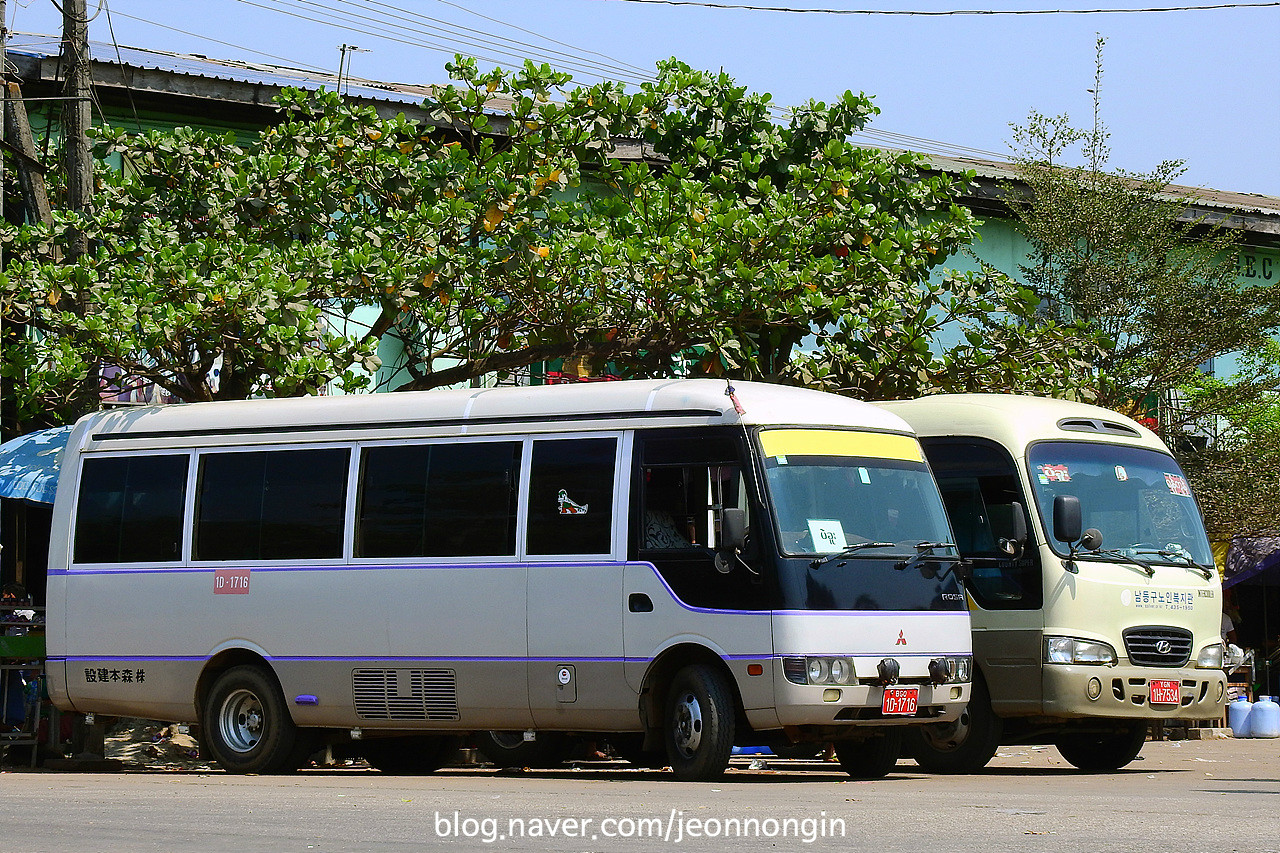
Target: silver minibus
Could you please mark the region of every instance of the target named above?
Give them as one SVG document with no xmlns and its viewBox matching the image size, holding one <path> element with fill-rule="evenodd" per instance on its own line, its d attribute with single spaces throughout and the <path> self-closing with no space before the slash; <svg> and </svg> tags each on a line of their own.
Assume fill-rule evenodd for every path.
<svg viewBox="0 0 1280 853">
<path fill-rule="evenodd" d="M 105 411 L 77 422 L 64 455 L 50 546 L 47 637 L 51 695 L 61 709 L 199 723 L 207 752 L 230 772 L 274 772 L 297 767 L 318 748 L 335 745 L 388 772 L 428 772 L 441 766 L 462 733 L 517 732 L 526 741 L 550 734 L 610 734 L 689 780 L 716 779 L 736 745 L 836 742 L 842 768 L 855 776 L 879 777 L 894 766 L 905 727 L 955 720 L 969 699 L 970 624 L 943 504 L 915 436 L 900 418 L 873 406 L 818 392 L 760 384 L 695 379 L 208 403 Z"/>
</svg>

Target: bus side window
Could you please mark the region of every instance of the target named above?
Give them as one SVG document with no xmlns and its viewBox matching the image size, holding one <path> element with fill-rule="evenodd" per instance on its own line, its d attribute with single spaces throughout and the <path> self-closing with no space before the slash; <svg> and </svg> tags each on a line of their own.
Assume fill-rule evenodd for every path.
<svg viewBox="0 0 1280 853">
<path fill-rule="evenodd" d="M 200 457 L 196 510 L 196 540 L 192 551 L 195 560 L 321 559 L 342 557 L 349 450 L 345 448 L 203 453 Z"/>
<path fill-rule="evenodd" d="M 529 505 L 526 550 L 530 555 L 608 554 L 612 552 L 612 533 L 617 439 L 610 438 L 540 439 L 533 442 L 529 491 Z"/>
<path fill-rule="evenodd" d="M 416 444 L 372 447 L 363 449 L 355 553 L 357 557 L 418 557 L 515 556 L 517 490 L 522 445 L 517 441 Z"/>
<path fill-rule="evenodd" d="M 145 455 L 126 457 L 86 458 L 82 469 L 75 524 L 74 559 L 76 563 L 114 563 L 169 562 L 181 559 L 183 516 L 189 457 L 184 455 Z"/>
</svg>

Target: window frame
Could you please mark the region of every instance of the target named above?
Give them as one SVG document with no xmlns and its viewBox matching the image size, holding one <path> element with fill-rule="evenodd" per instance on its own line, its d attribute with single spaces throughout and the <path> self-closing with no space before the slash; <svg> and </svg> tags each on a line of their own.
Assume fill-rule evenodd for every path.
<svg viewBox="0 0 1280 853">
<path fill-rule="evenodd" d="M 344 551 L 354 565 L 478 564 L 512 562 L 520 560 L 524 529 L 521 519 L 522 506 L 526 503 L 525 471 L 530 450 L 527 436 L 520 434 L 487 434 L 475 436 L 438 436 L 393 440 L 382 440 L 359 443 L 352 466 L 348 532 L 349 538 Z M 515 549 L 512 554 L 492 555 L 415 556 L 385 557 L 356 556 L 355 551 L 364 469 L 364 455 L 367 451 L 387 447 L 472 444 L 495 444 L 514 444 L 520 446 L 520 466 L 514 471 L 516 494 L 516 512 L 513 521 L 515 528 Z"/>
<path fill-rule="evenodd" d="M 159 567 L 169 568 L 186 564 L 189 559 L 192 536 L 191 520 L 192 492 L 194 477 L 194 451 L 189 448 L 156 448 L 139 451 L 123 451 L 87 452 L 78 454 L 75 496 L 70 509 L 67 569 L 71 571 L 82 570 L 99 570 L 103 567 L 126 565 L 132 570 Z M 119 561 L 101 562 L 80 561 L 76 557 L 76 544 L 80 519 L 80 501 L 83 493 L 84 465 L 91 460 L 131 459 L 151 456 L 186 457 L 187 469 L 183 485 L 184 489 L 180 533 L 179 556 L 172 560 L 152 560 L 123 563 Z"/>
<path fill-rule="evenodd" d="M 630 512 L 627 497 L 630 493 L 631 460 L 634 431 L 599 430 L 569 433 L 542 433 L 526 435 L 521 467 L 520 496 L 517 525 L 517 554 L 520 562 L 543 563 L 597 561 L 619 562 L 626 560 L 626 544 Z M 606 552 L 592 553 L 529 554 L 527 536 L 530 511 L 530 490 L 535 442 L 601 439 L 616 439 L 611 502 L 610 549 Z"/>
<path fill-rule="evenodd" d="M 195 567 L 227 567 L 338 565 L 347 563 L 351 550 L 354 501 L 353 486 L 353 467 L 358 455 L 358 443 L 350 441 L 327 441 L 329 442 L 212 446 L 195 448 L 193 452 L 194 460 L 189 472 L 187 544 L 184 553 L 186 564 Z M 343 529 L 341 550 L 338 556 L 328 557 L 229 559 L 199 559 L 195 557 L 197 515 L 202 457 L 206 455 L 222 455 L 236 453 L 278 453 L 293 450 L 347 450 L 347 468 L 344 480 L 344 496 L 342 512 Z"/>
</svg>

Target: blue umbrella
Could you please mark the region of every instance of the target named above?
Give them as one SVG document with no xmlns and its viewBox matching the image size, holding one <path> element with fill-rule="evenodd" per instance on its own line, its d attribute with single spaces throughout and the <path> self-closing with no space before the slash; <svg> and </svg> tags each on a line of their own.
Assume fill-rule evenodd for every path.
<svg viewBox="0 0 1280 853">
<path fill-rule="evenodd" d="M 64 426 L 31 433 L 0 445 L 0 497 L 52 505 L 55 497 L 60 463 L 72 426 Z"/>
</svg>

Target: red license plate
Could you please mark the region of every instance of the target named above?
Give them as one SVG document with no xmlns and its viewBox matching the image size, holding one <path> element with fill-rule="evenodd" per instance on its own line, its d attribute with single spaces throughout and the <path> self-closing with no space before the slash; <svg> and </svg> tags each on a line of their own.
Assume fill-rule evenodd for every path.
<svg viewBox="0 0 1280 853">
<path fill-rule="evenodd" d="M 1180 703 L 1180 682 L 1173 680 L 1151 680 L 1149 684 L 1149 696 L 1151 704 L 1171 704 L 1176 705 Z"/>
<path fill-rule="evenodd" d="M 918 687 L 886 687 L 884 693 L 882 704 L 882 712 L 887 715 L 913 715 L 917 712 L 918 704 Z"/>
</svg>

